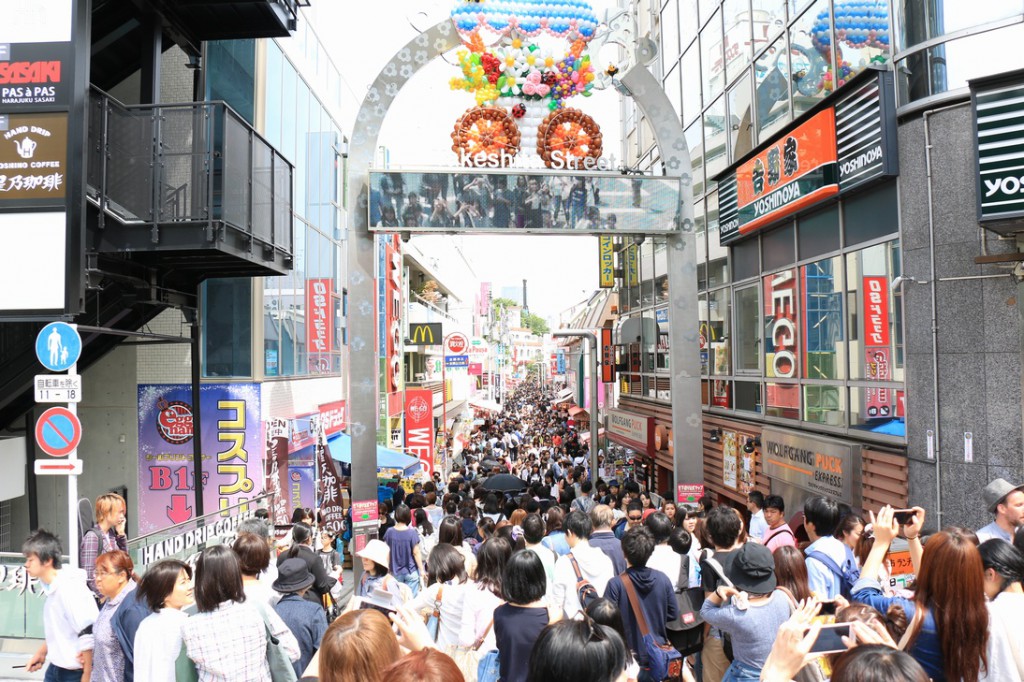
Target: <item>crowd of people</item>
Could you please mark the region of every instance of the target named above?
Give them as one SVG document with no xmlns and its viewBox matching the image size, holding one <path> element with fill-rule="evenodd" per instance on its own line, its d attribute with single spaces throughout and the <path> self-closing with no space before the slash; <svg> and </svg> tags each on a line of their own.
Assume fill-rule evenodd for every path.
<svg viewBox="0 0 1024 682">
<path fill-rule="evenodd" d="M 119 545 L 124 509 L 108 498 L 95 540 L 97 555 L 87 568 L 92 581 L 61 568 L 59 541 L 46 531 L 36 531 L 23 545 L 28 573 L 46 585 L 46 643 L 28 664 L 35 671 L 48 659 L 47 680 L 269 680 L 475 682 L 821 681 L 922 682 L 926 680 L 1024 680 L 1024 631 L 1014 620 L 1024 601 L 1024 487 L 997 478 L 981 493 L 993 523 L 977 531 L 952 526 L 925 535 L 927 510 L 881 508 L 865 516 L 826 497 L 810 497 L 794 515 L 780 496 L 751 491 L 744 510 L 706 498 L 689 508 L 646 489 L 644 477 L 606 480 L 589 474 L 589 449 L 547 393 L 525 384 L 474 435 L 451 479 L 400 487 L 381 506 L 380 538 L 351 544 L 361 575 L 345 608 L 335 602 L 341 571 L 336 538 L 315 532 L 313 512 L 298 509 L 288 550 L 279 554 L 265 520 L 245 519 L 233 543 L 205 548 L 194 568 L 173 559 L 156 562 L 139 582 L 130 558 Z M 909 586 L 892 578 L 890 551 L 896 542 L 909 553 L 915 578 Z"/>
</svg>

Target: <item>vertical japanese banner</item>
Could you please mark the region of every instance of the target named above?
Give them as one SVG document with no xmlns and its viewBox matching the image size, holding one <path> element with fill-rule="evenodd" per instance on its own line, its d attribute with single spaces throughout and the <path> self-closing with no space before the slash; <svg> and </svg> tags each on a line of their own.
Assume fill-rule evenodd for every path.
<svg viewBox="0 0 1024 682">
<path fill-rule="evenodd" d="M 883 276 L 864 276 L 863 281 L 863 307 L 865 354 L 865 379 L 875 381 L 887 381 L 891 380 L 890 350 L 888 278 Z M 892 392 L 887 389 L 866 388 L 863 392 L 864 396 L 864 415 L 869 419 L 888 419 L 893 417 L 895 411 L 891 401 Z"/>
<path fill-rule="evenodd" d="M 139 533 L 144 534 L 194 518 L 193 463 L 192 459 L 193 415 L 190 384 L 140 385 L 138 391 L 139 463 Z M 260 419 L 260 389 L 258 384 L 204 384 L 200 390 L 203 430 L 201 445 L 203 468 L 204 507 L 207 514 L 241 503 L 258 495 L 264 482 L 262 426 Z"/>
<path fill-rule="evenodd" d="M 291 509 L 302 508 L 313 508 L 316 503 L 315 496 L 315 473 L 313 465 L 293 464 L 289 466 L 289 478 L 290 482 L 289 491 Z"/>
<path fill-rule="evenodd" d="M 615 284 L 614 267 L 614 239 L 610 236 L 599 236 L 599 288 L 613 288 Z"/>
<path fill-rule="evenodd" d="M 602 372 L 601 379 L 602 383 L 607 383 L 614 382 L 616 373 L 615 360 L 615 348 L 612 335 L 612 330 L 607 328 L 600 329 L 601 337 L 602 354 L 601 359 L 601 368 Z"/>
<path fill-rule="evenodd" d="M 266 422 L 266 452 L 264 463 L 265 491 L 274 494 L 273 502 L 271 523 L 276 526 L 290 524 L 291 512 L 285 492 L 288 488 L 287 480 L 289 447 L 291 429 L 289 421 L 281 418 L 272 418 Z"/>
<path fill-rule="evenodd" d="M 310 372 L 316 374 L 329 373 L 331 369 L 331 353 L 333 346 L 333 280 L 328 278 L 307 279 L 305 308 L 306 312 L 306 333 Z"/>
<path fill-rule="evenodd" d="M 722 445 L 723 485 L 732 489 L 736 490 L 738 486 L 738 465 L 737 436 L 735 432 L 729 431 L 723 431 L 721 439 Z"/>
<path fill-rule="evenodd" d="M 326 438 L 322 430 L 317 438 L 315 450 L 319 484 L 319 510 L 321 514 L 321 520 L 320 527 L 328 529 L 335 535 L 340 535 L 344 520 L 344 512 L 340 487 L 340 481 L 333 460 L 330 456 L 326 443 Z"/>
<path fill-rule="evenodd" d="M 638 246 L 634 244 L 629 244 L 625 250 L 626 265 L 625 268 L 626 275 L 625 279 L 628 286 L 639 286 L 639 281 Z"/>
<path fill-rule="evenodd" d="M 428 477 L 433 477 L 434 467 L 434 448 L 432 391 L 428 389 L 407 389 L 405 403 L 406 449 L 408 454 L 416 457 L 420 462 L 422 470 Z"/>
</svg>

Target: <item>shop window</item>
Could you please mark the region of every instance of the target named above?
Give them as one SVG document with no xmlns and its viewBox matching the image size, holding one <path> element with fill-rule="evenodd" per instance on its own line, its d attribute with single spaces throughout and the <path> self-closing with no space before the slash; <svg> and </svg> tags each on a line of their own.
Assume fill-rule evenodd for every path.
<svg viewBox="0 0 1024 682">
<path fill-rule="evenodd" d="M 838 427 L 845 426 L 845 411 L 844 407 L 845 395 L 845 389 L 841 386 L 810 385 L 803 387 L 804 395 L 804 421 Z"/>
<path fill-rule="evenodd" d="M 897 233 L 899 228 L 897 187 L 895 182 L 888 182 L 870 191 L 858 194 L 843 202 L 845 236 L 847 247 Z"/>
<path fill-rule="evenodd" d="M 852 387 L 850 391 L 850 428 L 877 434 L 901 437 L 906 437 L 905 410 L 905 394 L 903 390 L 883 388 Z"/>
<path fill-rule="evenodd" d="M 843 338 L 843 302 L 842 257 L 836 257 L 801 266 L 801 278 L 803 290 L 804 322 L 803 326 L 805 363 L 803 376 L 812 379 L 844 379 L 846 374 Z"/>
<path fill-rule="evenodd" d="M 639 247 L 640 278 L 641 288 L 641 306 L 646 307 L 655 304 L 655 281 L 654 252 L 654 239 L 647 239 Z"/>
<path fill-rule="evenodd" d="M 270 277 L 264 279 L 263 303 L 264 309 L 263 339 L 264 367 L 264 374 L 268 377 L 281 376 L 281 321 L 285 312 L 280 293 L 282 279 L 289 279 L 285 277 Z"/>
<path fill-rule="evenodd" d="M 733 281 L 741 281 L 759 275 L 761 271 L 760 265 L 758 240 L 754 238 L 735 243 L 731 248 L 732 254 Z"/>
<path fill-rule="evenodd" d="M 766 376 L 776 378 L 792 378 L 798 376 L 798 364 L 800 328 L 800 322 L 798 306 L 799 294 L 797 283 L 797 270 L 793 268 L 763 277 L 764 323 L 764 363 Z"/>
<path fill-rule="evenodd" d="M 751 86 L 748 72 L 729 90 L 728 98 L 728 121 L 730 145 L 730 161 L 734 163 L 752 150 L 754 146 L 753 129 L 753 113 L 751 101 Z"/>
<path fill-rule="evenodd" d="M 732 409 L 732 381 L 721 379 L 717 379 L 710 382 L 710 393 L 711 406 L 726 409 Z M 752 385 L 758 386 L 756 383 Z"/>
<path fill-rule="evenodd" d="M 201 292 L 203 351 L 202 358 L 203 376 L 208 377 L 252 377 L 252 280 L 245 278 L 229 278 L 225 279 L 210 279 L 203 283 Z"/>
<path fill-rule="evenodd" d="M 668 312 L 667 308 L 659 308 L 655 313 L 658 333 L 657 344 L 655 350 L 655 371 L 659 373 L 667 373 L 670 369 L 670 337 L 669 332 L 670 324 Z"/>
<path fill-rule="evenodd" d="M 819 211 L 802 216 L 798 219 L 797 230 L 799 260 L 803 260 L 840 250 L 839 212 L 836 204 Z"/>
<path fill-rule="evenodd" d="M 732 375 L 730 343 L 731 339 L 731 306 L 729 289 L 720 289 L 710 292 L 708 302 L 708 325 L 704 332 L 707 345 L 710 351 L 711 373 L 717 375 Z"/>
<path fill-rule="evenodd" d="M 891 241 L 847 254 L 847 279 L 848 303 L 847 324 L 850 359 L 850 378 L 874 381 L 903 381 L 902 350 L 902 325 L 897 324 L 900 308 L 891 288 L 891 279 L 898 275 L 899 250 L 897 242 Z"/>
<path fill-rule="evenodd" d="M 786 49 L 786 38 L 784 34 L 774 41 L 757 59 L 754 66 L 755 82 L 755 98 L 757 105 L 757 136 L 758 144 L 766 141 L 793 119 L 790 109 L 790 80 L 787 76 L 789 70 Z"/>
<path fill-rule="evenodd" d="M 700 33 L 700 43 L 702 54 L 702 76 L 703 90 L 705 101 L 713 100 L 723 92 L 725 83 L 721 15 L 720 11 L 715 11 Z"/>
<path fill-rule="evenodd" d="M 789 384 L 767 383 L 765 387 L 766 397 L 766 416 L 796 420 L 800 420 L 800 399 L 801 395 L 800 386 L 796 384 Z"/>
<path fill-rule="evenodd" d="M 763 264 L 764 270 L 773 270 L 793 264 L 796 260 L 795 253 L 793 223 L 784 226 L 763 234 L 762 239 Z"/>
<path fill-rule="evenodd" d="M 759 414 L 763 412 L 761 390 L 761 384 L 758 382 L 736 380 L 734 383 L 735 397 L 735 409 Z"/>
<path fill-rule="evenodd" d="M 702 376 L 708 376 L 710 373 L 710 339 L 711 331 L 709 326 L 708 298 L 707 294 L 699 294 L 698 299 L 699 323 L 701 372 Z"/>
<path fill-rule="evenodd" d="M 831 45 L 831 26 L 828 0 L 815 0 L 793 25 L 790 30 L 789 72 L 792 76 L 794 90 L 793 94 L 794 116 L 799 116 L 813 107 L 830 92 L 826 84 L 831 82 L 831 54 L 827 47 Z M 826 49 L 818 49 L 822 45 Z"/>
<path fill-rule="evenodd" d="M 669 295 L 668 281 L 667 250 L 667 241 L 659 238 L 654 240 L 653 244 L 654 252 L 653 258 L 654 268 L 654 291 L 656 302 L 661 303 L 668 301 Z"/>
<path fill-rule="evenodd" d="M 758 286 L 753 285 L 743 288 L 734 289 L 735 339 L 735 373 L 760 373 L 760 350 L 761 346 L 760 331 L 760 321 L 759 290 Z"/>
</svg>

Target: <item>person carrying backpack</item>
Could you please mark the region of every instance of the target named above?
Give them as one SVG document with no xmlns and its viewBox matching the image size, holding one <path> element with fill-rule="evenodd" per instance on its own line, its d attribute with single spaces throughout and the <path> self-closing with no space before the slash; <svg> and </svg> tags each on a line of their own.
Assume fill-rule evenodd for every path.
<svg viewBox="0 0 1024 682">
<path fill-rule="evenodd" d="M 591 480 L 584 480 L 581 486 L 581 495 L 576 497 L 572 502 L 570 508 L 573 511 L 579 511 L 588 515 L 597 504 L 591 496 L 592 488 Z"/>
<path fill-rule="evenodd" d="M 590 546 L 589 539 L 593 530 L 589 515 L 578 511 L 573 511 L 566 518 L 563 524 L 570 549 L 568 554 L 558 558 L 555 565 L 552 597 L 554 605 L 562 609 L 567 618 L 576 618 L 585 608 L 588 603 L 600 596 L 613 576 L 613 567 L 611 559 L 599 548 Z"/>
<path fill-rule="evenodd" d="M 852 550 L 836 538 L 832 537 L 840 520 L 840 511 L 837 503 L 821 496 L 808 499 L 804 506 L 804 526 L 812 542 L 805 551 L 810 589 L 813 595 L 824 601 L 834 600 L 838 595 L 850 600 L 854 583 L 861 577 Z"/>
</svg>

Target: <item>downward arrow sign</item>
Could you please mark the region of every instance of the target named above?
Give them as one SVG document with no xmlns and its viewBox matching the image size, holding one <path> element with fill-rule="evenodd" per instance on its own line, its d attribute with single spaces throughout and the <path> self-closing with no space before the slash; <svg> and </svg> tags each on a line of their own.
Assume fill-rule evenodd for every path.
<svg viewBox="0 0 1024 682">
<path fill-rule="evenodd" d="M 187 506 L 187 500 L 186 495 L 178 495 L 176 494 L 171 496 L 172 500 L 171 506 L 167 507 L 167 516 L 173 524 L 178 524 L 184 522 L 192 517 L 192 508 Z"/>
</svg>

